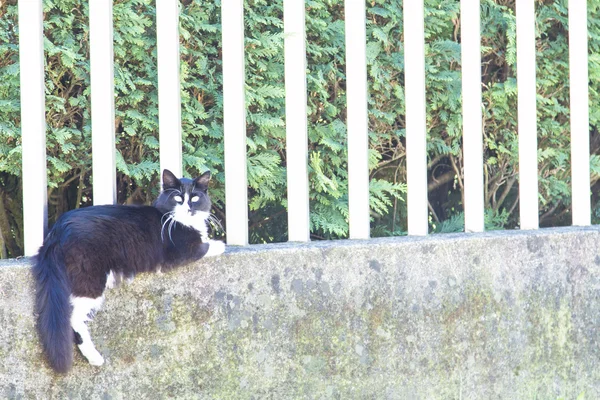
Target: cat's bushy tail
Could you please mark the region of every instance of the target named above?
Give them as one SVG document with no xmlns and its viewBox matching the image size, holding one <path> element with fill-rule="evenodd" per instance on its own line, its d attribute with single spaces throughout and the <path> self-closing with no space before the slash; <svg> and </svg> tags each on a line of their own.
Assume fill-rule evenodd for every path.
<svg viewBox="0 0 600 400">
<path fill-rule="evenodd" d="M 38 316 L 37 325 L 42 345 L 50 364 L 55 371 L 65 373 L 71 368 L 73 360 L 73 350 L 74 336 L 70 321 L 72 306 L 70 302 L 71 288 L 67 277 L 63 254 L 59 245 L 48 237 L 46 243 L 41 248 L 34 260 L 34 265 L 32 270 L 36 283 L 36 298 L 35 305 Z"/>
</svg>

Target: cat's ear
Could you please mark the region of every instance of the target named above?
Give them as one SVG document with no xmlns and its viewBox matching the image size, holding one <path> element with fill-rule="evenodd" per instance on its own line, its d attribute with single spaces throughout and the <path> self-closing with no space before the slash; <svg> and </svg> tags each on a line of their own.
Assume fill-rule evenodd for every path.
<svg viewBox="0 0 600 400">
<path fill-rule="evenodd" d="M 204 172 L 201 176 L 196 178 L 195 181 L 197 184 L 203 186 L 208 187 L 209 182 L 211 177 L 211 172 L 209 171 Z"/>
<path fill-rule="evenodd" d="M 164 169 L 163 174 L 163 190 L 165 190 L 169 188 L 177 188 L 181 186 L 181 182 L 179 180 L 170 170 L 166 169 Z"/>
</svg>

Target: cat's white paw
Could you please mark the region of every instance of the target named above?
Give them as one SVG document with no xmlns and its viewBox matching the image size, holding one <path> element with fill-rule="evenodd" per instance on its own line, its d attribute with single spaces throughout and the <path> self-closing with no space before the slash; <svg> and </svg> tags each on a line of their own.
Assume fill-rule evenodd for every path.
<svg viewBox="0 0 600 400">
<path fill-rule="evenodd" d="M 223 254 L 225 250 L 225 243 L 221 241 L 210 240 L 208 241 L 209 247 L 208 251 L 205 255 L 205 257 L 217 256 Z"/>
<path fill-rule="evenodd" d="M 90 350 L 89 354 L 85 355 L 88 360 L 89 363 L 94 366 L 102 366 L 104 363 L 104 359 L 98 351 L 94 350 L 92 353 Z"/>
</svg>

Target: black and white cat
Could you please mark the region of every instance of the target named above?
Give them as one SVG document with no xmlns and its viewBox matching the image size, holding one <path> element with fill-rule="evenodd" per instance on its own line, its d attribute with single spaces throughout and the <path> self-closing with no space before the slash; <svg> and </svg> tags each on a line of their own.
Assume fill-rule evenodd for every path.
<svg viewBox="0 0 600 400">
<path fill-rule="evenodd" d="M 111 288 L 122 279 L 132 279 L 137 273 L 168 270 L 205 256 L 215 256 L 224 253 L 225 243 L 208 239 L 207 222 L 210 215 L 211 203 L 207 193 L 210 171 L 193 180 L 185 178 L 177 179 L 169 170 L 163 170 L 163 190 L 152 206 L 133 206 L 117 205 L 93 206 L 70 211 L 62 215 L 47 235 L 43 244 L 34 260 L 33 273 L 36 283 L 36 311 L 38 315 L 37 325 L 43 347 L 51 366 L 58 372 L 66 372 L 71 368 L 73 360 L 73 343 L 77 343 L 81 352 L 92 365 L 102 365 L 105 361 L 93 344 L 86 324 L 103 303 L 105 288 Z"/>
</svg>

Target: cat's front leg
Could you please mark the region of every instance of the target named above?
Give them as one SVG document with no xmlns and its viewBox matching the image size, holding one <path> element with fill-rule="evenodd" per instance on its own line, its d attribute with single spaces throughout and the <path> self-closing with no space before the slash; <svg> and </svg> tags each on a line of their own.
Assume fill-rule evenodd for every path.
<svg viewBox="0 0 600 400">
<path fill-rule="evenodd" d="M 223 254 L 225 250 L 225 243 L 221 241 L 213 240 L 209 240 L 206 244 L 210 245 L 209 246 L 208 250 L 204 256 L 207 257 L 217 256 Z"/>
</svg>

